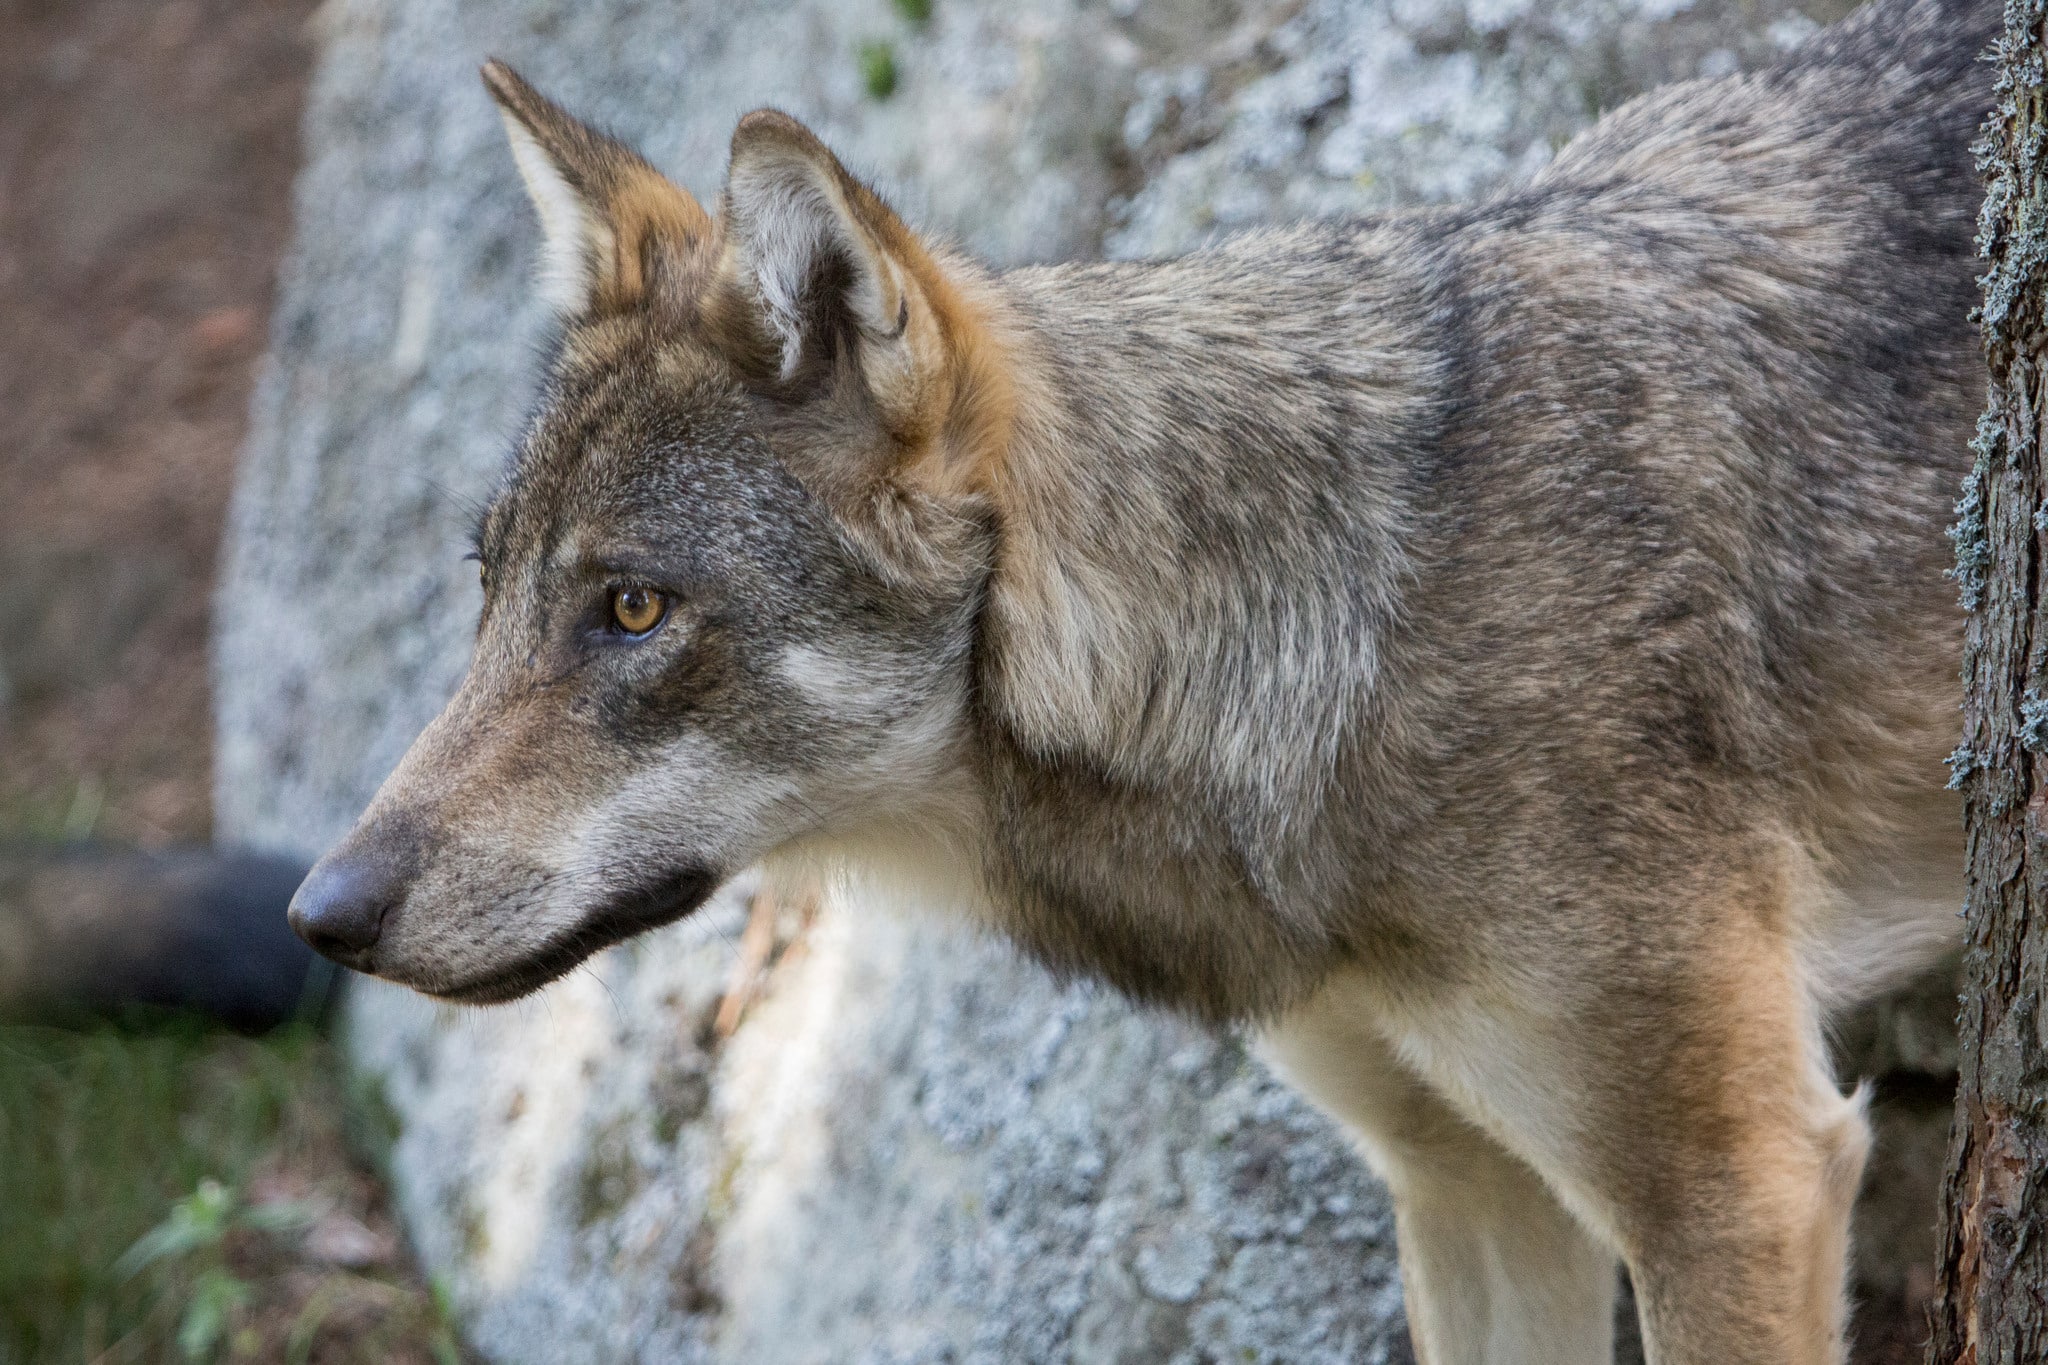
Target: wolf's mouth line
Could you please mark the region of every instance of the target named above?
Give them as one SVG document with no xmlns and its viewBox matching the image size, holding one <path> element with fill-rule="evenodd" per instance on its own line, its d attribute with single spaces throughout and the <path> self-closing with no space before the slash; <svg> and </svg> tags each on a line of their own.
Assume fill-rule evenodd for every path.
<svg viewBox="0 0 2048 1365">
<path fill-rule="evenodd" d="M 672 875 L 659 885 L 615 900 L 565 936 L 538 948 L 517 962 L 473 978 L 448 985 L 404 984 L 451 1003 L 482 1005 L 506 1003 L 529 994 L 563 976 L 600 951 L 648 931 L 682 920 L 701 906 L 722 880 L 706 868 L 689 868 Z"/>
</svg>

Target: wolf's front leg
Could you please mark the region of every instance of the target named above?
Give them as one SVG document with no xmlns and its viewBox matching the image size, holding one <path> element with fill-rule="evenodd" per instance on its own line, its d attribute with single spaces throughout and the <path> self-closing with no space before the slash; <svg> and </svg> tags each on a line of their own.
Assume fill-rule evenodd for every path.
<svg viewBox="0 0 2048 1365">
<path fill-rule="evenodd" d="M 1657 1074 L 1634 1078 L 1642 1088 L 1617 1116 L 1632 1124 L 1629 1138 L 1601 1156 L 1608 1165 L 1604 1182 L 1636 1287 L 1649 1365 L 1839 1365 L 1846 1357 L 1846 1282 L 1851 1214 L 1871 1140 L 1861 1093 L 1845 1097 L 1834 1082 L 1795 953 L 1781 944 L 1732 945 L 1694 973 L 1686 1035 Z"/>
<path fill-rule="evenodd" d="M 1459 1116 L 1398 1061 L 1374 1029 L 1358 994 L 1338 987 L 1290 1016 L 1260 1040 L 1259 1051 L 1272 1066 L 1348 1129 L 1394 1197 L 1399 1255 L 1411 1337 L 1421 1365 L 1602 1365 L 1611 1360 L 1617 1258 L 1569 1215 L 1529 1167 Z"/>
<path fill-rule="evenodd" d="M 1574 1213 L 1622 1253 L 1634 1281 L 1650 1365 L 1839 1365 L 1844 1356 L 1849 1218 L 1870 1138 L 1859 1097 L 1844 1097 L 1831 1077 L 1796 938 L 1800 909 L 1790 898 L 1758 893 L 1762 873 L 1739 895 L 1662 914 L 1629 905 L 1587 922 L 1600 931 L 1583 934 L 1553 919 L 1548 943 L 1522 934 L 1509 972 L 1474 963 L 1459 984 L 1390 1003 L 1387 1019 L 1403 1059 L 1463 1116 L 1528 1164 Z M 1452 1290 L 1481 1303 L 1495 1292 L 1484 1278 Z M 1484 1224 L 1488 1195 L 1469 1201 Z M 1476 1353 L 1455 1357 L 1457 1364 L 1497 1358 Z"/>
</svg>

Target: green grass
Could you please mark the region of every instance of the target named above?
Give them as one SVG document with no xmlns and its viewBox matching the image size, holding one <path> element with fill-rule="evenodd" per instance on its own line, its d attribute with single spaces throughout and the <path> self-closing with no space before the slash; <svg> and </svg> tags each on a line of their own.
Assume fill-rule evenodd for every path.
<svg viewBox="0 0 2048 1365">
<path fill-rule="evenodd" d="M 337 1069 L 326 1043 L 310 1028 L 289 1029 L 258 1041 L 173 1023 L 142 1031 L 0 1027 L 0 1363 L 188 1360 L 242 1356 L 253 1344 L 248 1288 L 226 1268 L 230 1236 L 258 1237 L 263 1215 L 234 1202 L 253 1174 L 282 1165 L 334 1163 L 343 1110 Z M 123 1255 L 154 1229 L 178 1230 L 195 1212 L 220 1221 L 219 1232 L 164 1234 L 122 1263 Z M 211 1313 L 218 1320 L 211 1334 L 195 1331 L 195 1320 Z"/>
</svg>

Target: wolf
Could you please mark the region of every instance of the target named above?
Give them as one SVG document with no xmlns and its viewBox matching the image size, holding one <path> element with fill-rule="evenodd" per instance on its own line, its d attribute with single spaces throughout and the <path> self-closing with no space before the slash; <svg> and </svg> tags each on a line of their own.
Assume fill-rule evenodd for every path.
<svg viewBox="0 0 2048 1365">
<path fill-rule="evenodd" d="M 1829 1013 L 1922 964 L 1954 936 L 1962 844 L 1941 764 L 1955 737 L 1961 628 L 1942 537 L 1982 382 L 1971 311 L 1972 131 L 1991 94 L 1975 60 L 1997 19 L 1980 0 L 1881 0 L 1761 71 L 1665 88 L 1610 112 L 1526 184 L 1479 203 L 1250 231 L 1173 260 L 992 270 L 913 230 L 797 120 L 768 109 L 739 120 L 724 190 L 711 208 L 494 62 L 483 69 L 544 232 L 542 283 L 560 319 L 537 404 L 476 533 L 485 599 L 467 678 L 292 903 L 293 925 L 336 961 L 459 1003 L 527 994 L 609 944 L 681 917 L 750 864 L 855 866 L 932 889 L 1051 968 L 1252 1036 L 1269 1062 L 1344 1126 L 1392 1191 L 1411 1336 L 1424 1365 L 1609 1360 L 1619 1260 L 1632 1278 L 1649 1359 L 1663 1365 L 1842 1361 L 1850 1210 L 1870 1140 L 1860 1092 L 1844 1094 L 1822 1046 Z"/>
</svg>

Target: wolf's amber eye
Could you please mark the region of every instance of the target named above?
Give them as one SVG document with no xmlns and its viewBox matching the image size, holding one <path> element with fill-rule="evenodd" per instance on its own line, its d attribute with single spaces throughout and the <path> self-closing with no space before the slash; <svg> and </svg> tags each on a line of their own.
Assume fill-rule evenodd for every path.
<svg viewBox="0 0 2048 1365">
<path fill-rule="evenodd" d="M 665 616 L 668 604 L 664 596 L 656 590 L 640 585 L 629 585 L 612 590 L 611 605 L 613 621 L 620 630 L 631 635 L 644 635 L 653 630 Z"/>
</svg>

